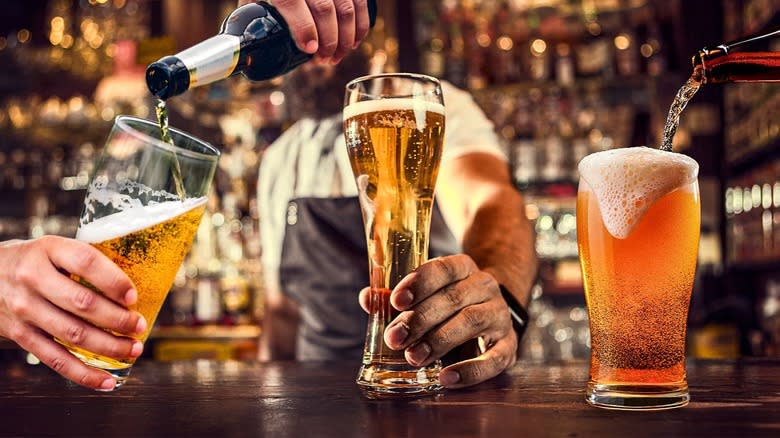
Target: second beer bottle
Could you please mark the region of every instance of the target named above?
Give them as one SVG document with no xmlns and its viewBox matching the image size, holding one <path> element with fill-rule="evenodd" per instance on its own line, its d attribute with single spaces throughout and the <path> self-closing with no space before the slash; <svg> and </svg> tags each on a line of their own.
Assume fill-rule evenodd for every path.
<svg viewBox="0 0 780 438">
<path fill-rule="evenodd" d="M 173 56 L 166 56 L 148 66 L 146 70 L 146 80 L 148 88 L 154 95 L 163 100 L 181 94 L 191 88 L 220 80 L 239 73 L 254 81 L 268 80 L 286 73 L 312 58 L 312 55 L 299 50 L 292 37 L 287 24 L 277 9 L 265 2 L 257 2 L 244 5 L 233 11 L 222 23 L 219 34 L 193 46 Z M 367 0 L 371 27 L 373 27 L 376 16 L 376 0 Z"/>
</svg>

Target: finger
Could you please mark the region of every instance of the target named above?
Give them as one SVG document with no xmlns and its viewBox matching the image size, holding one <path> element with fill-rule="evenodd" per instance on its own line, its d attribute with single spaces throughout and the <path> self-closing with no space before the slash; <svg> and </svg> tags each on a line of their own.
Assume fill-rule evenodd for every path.
<svg viewBox="0 0 780 438">
<path fill-rule="evenodd" d="M 306 0 L 315 23 L 318 39 L 319 46 L 317 52 L 317 56 L 324 60 L 328 60 L 332 58 L 339 44 L 339 33 L 338 20 L 336 14 L 336 9 L 333 0 Z"/>
<path fill-rule="evenodd" d="M 353 0 L 336 0 L 335 4 L 338 27 L 338 45 L 332 59 L 332 63 L 337 63 L 355 46 L 355 31 L 356 9 Z"/>
<path fill-rule="evenodd" d="M 354 34 L 355 42 L 352 48 L 357 48 L 359 44 L 367 35 L 370 29 L 370 19 L 366 0 L 354 0 L 355 14 L 355 36 Z"/>
<path fill-rule="evenodd" d="M 418 342 L 413 342 L 405 351 L 405 359 L 411 364 L 417 366 L 425 366 L 442 357 L 450 351 L 471 340 L 482 336 L 489 343 L 507 336 L 511 329 L 511 322 L 506 318 L 496 318 L 501 313 L 498 305 L 489 302 L 464 308 L 451 318 L 433 329 L 425 333 Z"/>
<path fill-rule="evenodd" d="M 360 291 L 359 296 L 359 303 L 362 309 L 368 314 L 370 307 L 370 291 L 371 291 L 370 287 L 366 287 Z"/>
<path fill-rule="evenodd" d="M 242 6 L 246 4 L 252 3 L 255 0 L 238 0 L 237 5 L 238 7 Z"/>
<path fill-rule="evenodd" d="M 305 0 L 274 0 L 273 5 L 284 18 L 299 49 L 307 53 L 312 54 L 316 53 L 319 47 L 318 30 L 311 12 Z"/>
<path fill-rule="evenodd" d="M 421 265 L 414 271 L 399 281 L 392 293 L 390 299 L 391 303 L 396 309 L 401 311 L 409 309 L 451 283 L 464 279 L 478 270 L 472 259 L 465 255 L 452 256 L 435 258 Z"/>
<path fill-rule="evenodd" d="M 76 282 L 61 274 L 52 267 L 44 265 L 40 268 L 37 280 L 28 280 L 31 285 L 36 289 L 51 303 L 64 310 L 87 320 L 99 327 L 128 335 L 140 335 L 146 332 L 147 326 L 145 319 L 139 312 L 129 310 L 109 300 L 101 294 Z"/>
<path fill-rule="evenodd" d="M 508 336 L 500 340 L 478 357 L 460 362 L 447 367 L 442 370 L 439 377 L 442 385 L 448 388 L 459 388 L 473 385 L 484 381 L 494 377 L 515 364 L 516 360 L 515 352 L 517 347 L 516 337 L 512 336 Z"/>
<path fill-rule="evenodd" d="M 116 380 L 107 373 L 86 365 L 50 338 L 34 328 L 26 326 L 15 336 L 15 340 L 19 346 L 33 354 L 50 368 L 64 377 L 80 385 L 93 389 L 106 391 L 113 390 L 116 385 Z"/>
<path fill-rule="evenodd" d="M 33 303 L 35 311 L 25 315 L 28 322 L 62 341 L 74 346 L 79 347 L 91 352 L 116 359 L 127 359 L 139 357 L 143 350 L 143 345 L 140 341 L 125 337 L 115 336 L 81 319 L 62 311 L 41 298 L 38 303 Z"/>
<path fill-rule="evenodd" d="M 492 291 L 490 287 L 490 275 L 483 273 L 479 273 L 466 279 L 445 287 L 410 309 L 402 312 L 390 323 L 385 331 L 384 340 L 391 349 L 402 349 L 416 342 L 428 332 L 454 316 L 459 312 L 471 306 L 486 302 L 496 297 L 497 291 Z M 484 318 L 495 320 L 494 315 L 485 315 Z M 499 312 L 497 305 L 492 303 L 491 308 Z"/>
<path fill-rule="evenodd" d="M 101 252 L 90 245 L 80 241 L 53 236 L 47 236 L 39 239 L 53 265 L 85 280 L 95 287 L 104 295 L 115 302 L 126 306 L 134 304 L 137 298 L 137 293 L 131 280 L 120 268 Z"/>
</svg>

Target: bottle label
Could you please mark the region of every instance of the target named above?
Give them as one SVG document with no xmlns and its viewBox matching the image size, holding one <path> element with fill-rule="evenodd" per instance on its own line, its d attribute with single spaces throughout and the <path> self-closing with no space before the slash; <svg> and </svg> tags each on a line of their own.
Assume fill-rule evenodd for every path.
<svg viewBox="0 0 780 438">
<path fill-rule="evenodd" d="M 176 55 L 187 68 L 190 75 L 190 88 L 196 85 L 202 85 L 226 78 L 232 74 L 238 62 L 240 47 L 240 37 L 232 35 L 223 34 L 217 35 L 183 51 Z"/>
</svg>

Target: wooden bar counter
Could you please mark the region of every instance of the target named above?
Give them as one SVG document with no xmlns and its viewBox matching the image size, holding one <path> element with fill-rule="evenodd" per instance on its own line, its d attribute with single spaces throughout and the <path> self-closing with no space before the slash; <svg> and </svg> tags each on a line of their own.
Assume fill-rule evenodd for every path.
<svg viewBox="0 0 780 438">
<path fill-rule="evenodd" d="M 688 361 L 688 372 L 692 401 L 686 408 L 651 412 L 619 412 L 588 407 L 583 398 L 589 366 L 583 362 L 554 365 L 520 362 L 511 371 L 473 388 L 446 392 L 439 396 L 397 401 L 376 401 L 364 399 L 353 381 L 358 364 L 352 363 L 267 363 L 200 361 L 164 363 L 140 360 L 126 386 L 112 393 L 100 393 L 75 386 L 43 366 L 30 366 L 19 363 L 0 363 L 0 437 L 66 436 L 71 437 L 362 437 L 630 437 L 780 437 L 780 359 L 755 359 L 735 361 Z"/>
</svg>

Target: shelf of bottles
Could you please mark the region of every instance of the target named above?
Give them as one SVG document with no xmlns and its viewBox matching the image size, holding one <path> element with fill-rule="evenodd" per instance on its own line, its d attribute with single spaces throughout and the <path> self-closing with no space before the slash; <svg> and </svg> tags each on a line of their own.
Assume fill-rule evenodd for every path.
<svg viewBox="0 0 780 438">
<path fill-rule="evenodd" d="M 515 182 L 523 191 L 528 203 L 527 216 L 534 221 L 537 235 L 537 251 L 544 263 L 542 274 L 546 292 L 582 292 L 577 256 L 575 207 L 578 176 L 576 165 L 586 154 L 615 147 L 656 143 L 671 97 L 659 93 L 659 84 L 669 76 L 668 66 L 673 43 L 668 37 L 676 2 L 652 2 L 637 0 L 553 1 L 539 2 L 486 0 L 428 0 L 415 2 L 417 20 L 415 30 L 422 71 L 469 89 L 495 125 L 505 146 Z"/>
<path fill-rule="evenodd" d="M 731 83 L 724 86 L 724 140 L 726 167 L 728 179 L 725 185 L 724 202 L 726 221 L 727 260 L 731 266 L 738 269 L 776 271 L 780 266 L 780 88 L 777 83 Z M 726 39 L 733 39 L 775 28 L 780 24 L 780 0 L 746 0 L 734 2 L 723 1 Z M 766 42 L 762 50 L 780 51 L 780 36 Z"/>
<path fill-rule="evenodd" d="M 0 70 L 2 97 L 0 101 L 0 194 L 4 201 L 0 210 L 0 239 L 38 237 L 44 234 L 74 236 L 85 187 L 102 142 L 110 128 L 113 117 L 120 112 L 143 115 L 149 108 L 141 98 L 104 101 L 93 98 L 92 92 L 101 79 L 111 75 L 114 56 L 120 41 L 129 38 L 144 38 L 148 33 L 148 12 L 139 1 L 85 1 L 53 0 L 46 3 L 44 32 L 35 35 L 31 29 L 20 28 L 0 37 L 0 58 L 4 67 Z"/>
</svg>

